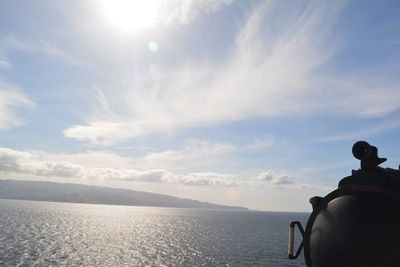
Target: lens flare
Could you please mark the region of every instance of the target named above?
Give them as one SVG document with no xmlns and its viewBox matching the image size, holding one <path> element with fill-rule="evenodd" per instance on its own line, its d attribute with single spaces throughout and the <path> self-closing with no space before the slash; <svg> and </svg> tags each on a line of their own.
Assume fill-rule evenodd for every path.
<svg viewBox="0 0 400 267">
<path fill-rule="evenodd" d="M 151 41 L 150 43 L 149 41 L 148 47 L 150 51 L 155 52 L 158 50 L 158 45 L 155 41 Z"/>
</svg>

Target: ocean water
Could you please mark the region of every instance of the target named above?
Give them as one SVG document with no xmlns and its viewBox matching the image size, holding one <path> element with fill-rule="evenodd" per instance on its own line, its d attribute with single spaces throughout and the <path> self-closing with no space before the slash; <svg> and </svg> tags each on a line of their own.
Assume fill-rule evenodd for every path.
<svg viewBox="0 0 400 267">
<path fill-rule="evenodd" d="M 287 259 L 287 240 L 288 226 L 291 220 L 299 219 L 305 223 L 309 215 L 300 213 L 282 213 L 231 211 L 218 211 L 185 209 L 96 205 L 5 200 L 0 200 L 0 266 L 273 266 L 305 267 L 303 256 L 293 261 Z"/>
</svg>

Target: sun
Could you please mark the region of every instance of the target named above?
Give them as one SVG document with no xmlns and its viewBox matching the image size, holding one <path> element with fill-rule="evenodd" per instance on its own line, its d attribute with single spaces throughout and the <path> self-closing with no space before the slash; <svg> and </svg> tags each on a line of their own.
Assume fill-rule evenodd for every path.
<svg viewBox="0 0 400 267">
<path fill-rule="evenodd" d="M 136 31 L 155 26 L 157 22 L 157 17 L 159 12 L 160 4 L 160 0 L 102 0 L 103 8 L 107 18 L 111 23 L 119 29 L 123 31 Z"/>
</svg>

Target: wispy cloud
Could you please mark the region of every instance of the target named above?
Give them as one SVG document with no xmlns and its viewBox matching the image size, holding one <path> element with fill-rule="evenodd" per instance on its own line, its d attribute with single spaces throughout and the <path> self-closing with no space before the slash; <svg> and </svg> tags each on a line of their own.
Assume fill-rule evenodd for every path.
<svg viewBox="0 0 400 267">
<path fill-rule="evenodd" d="M 187 24 L 191 22 L 201 15 L 206 15 L 210 13 L 217 12 L 225 6 L 230 4 L 233 0 L 206 0 L 202 1 L 190 0 L 166 0 L 161 2 L 161 11 L 159 15 L 161 22 L 166 23 L 171 23 L 177 21 L 183 24 Z"/>
<path fill-rule="evenodd" d="M 400 80 L 398 74 L 387 70 L 383 66 L 373 67 L 368 66 L 364 69 L 359 70 L 357 74 L 350 74 L 342 75 L 332 74 L 331 77 L 319 77 L 321 90 L 315 91 L 315 95 L 323 101 L 320 110 L 325 114 L 344 115 L 362 118 L 378 118 L 383 117 L 395 111 L 400 109 L 400 89 L 399 91 Z M 389 63 L 387 69 L 399 69 L 400 66 L 394 66 Z"/>
<path fill-rule="evenodd" d="M 40 40 L 32 39 L 33 40 L 26 39 L 22 40 L 11 36 L 2 36 L 0 39 L 0 55 L 5 58 L 10 51 L 17 51 L 29 53 L 38 53 L 46 55 L 57 59 L 61 62 L 68 65 L 81 66 L 82 62 L 77 58 L 68 53 L 64 50 L 49 42 L 44 40 Z M 11 64 L 3 58 L 5 64 Z"/>
<path fill-rule="evenodd" d="M 255 9 L 236 36 L 235 41 L 225 59 L 217 63 L 184 62 L 179 68 L 166 68 L 159 65 L 152 65 L 147 74 L 141 75 L 140 81 L 136 81 L 122 90 L 113 88 L 112 92 L 101 91 L 103 104 L 108 99 L 115 99 L 118 94 L 123 101 L 107 102 L 107 109 L 99 102 L 98 108 L 86 120 L 86 124 L 72 126 L 64 130 L 64 136 L 97 145 L 113 145 L 135 137 L 152 133 L 164 133 L 187 127 L 195 127 L 229 121 L 239 121 L 255 117 L 273 117 L 300 116 L 316 114 L 344 114 L 352 116 L 373 117 L 384 116 L 400 107 L 400 91 L 396 89 L 398 82 L 395 77 L 385 75 L 381 68 L 373 78 L 353 75 L 341 75 L 323 70 L 330 62 L 337 49 L 336 44 L 340 42 L 340 36 L 333 31 L 344 5 L 343 1 L 327 2 L 318 1 L 289 3 L 281 1 L 269 1 Z M 376 85 L 380 83 L 376 77 L 380 77 L 384 85 L 378 91 Z M 277 14 L 283 14 L 281 19 Z"/>
<path fill-rule="evenodd" d="M 271 2 L 255 10 L 239 33 L 229 56 L 226 60 L 215 65 L 205 65 L 193 63 L 186 63 L 180 68 L 170 70 L 153 65 L 146 79 L 138 84 L 146 84 L 145 88 L 132 85 L 132 88 L 124 89 L 123 102 L 118 106 L 127 106 L 125 113 L 118 113 L 107 119 L 99 108 L 86 125 L 76 125 L 64 130 L 65 136 L 99 145 L 109 145 L 137 136 L 149 133 L 170 131 L 177 128 L 198 126 L 223 121 L 234 121 L 256 116 L 279 116 L 292 113 L 301 114 L 308 112 L 317 104 L 310 100 L 312 80 L 311 73 L 326 62 L 332 53 L 334 41 L 330 35 L 339 7 L 315 3 L 305 6 L 298 4 L 288 10 L 286 20 L 277 20 L 274 13 L 279 2 Z M 263 25 L 276 24 L 276 30 L 268 32 Z M 113 95 L 118 94 L 118 90 L 113 90 Z"/>
<path fill-rule="evenodd" d="M 317 141 L 322 142 L 332 142 L 350 140 L 358 140 L 377 135 L 384 132 L 394 129 L 396 129 L 400 127 L 400 119 L 397 118 L 392 120 L 377 124 L 371 127 L 366 128 L 355 131 L 345 133 L 341 133 L 333 135 L 325 136 L 318 138 Z"/>
<path fill-rule="evenodd" d="M 228 143 L 215 143 L 202 140 L 192 139 L 186 141 L 182 149 L 168 150 L 157 152 L 152 152 L 139 159 L 138 164 L 144 166 L 161 166 L 165 168 L 177 170 L 186 170 L 204 168 L 217 165 L 226 160 L 227 156 L 237 150 L 235 145 Z"/>
<path fill-rule="evenodd" d="M 4 70 L 13 70 L 13 66 L 12 65 L 9 61 L 5 59 L 0 57 L 0 71 L 1 69 Z"/>
<path fill-rule="evenodd" d="M 22 124 L 23 121 L 17 116 L 16 111 L 17 110 L 22 107 L 31 107 L 34 105 L 32 101 L 27 98 L 18 88 L 10 84 L 0 81 L 0 129 L 7 129 Z"/>
<path fill-rule="evenodd" d="M 240 145 L 227 142 L 213 142 L 197 139 L 189 139 L 185 141 L 182 148 L 172 149 L 154 152 L 151 152 L 143 156 L 132 160 L 136 166 L 144 166 L 148 168 L 158 167 L 175 171 L 186 171 L 201 170 L 201 171 L 213 169 L 221 170 L 226 169 L 226 165 L 231 166 L 236 164 L 240 164 L 240 160 L 241 156 L 247 155 L 267 148 L 273 144 L 273 138 L 266 138 L 264 139 L 256 139 Z"/>
<path fill-rule="evenodd" d="M 250 153 L 259 152 L 260 146 L 254 148 L 254 142 L 251 140 L 247 143 L 240 145 L 227 142 L 215 142 L 198 139 L 187 139 L 181 145 L 174 148 L 159 150 L 152 149 L 150 150 L 139 150 L 135 147 L 129 149 L 135 152 L 135 156 L 127 157 L 126 155 L 127 151 L 121 150 L 121 154 L 117 154 L 110 150 L 94 151 L 90 151 L 74 154 L 51 154 L 45 153 L 42 157 L 52 161 L 65 161 L 91 168 L 96 168 L 106 166 L 116 168 L 157 169 L 165 169 L 177 173 L 206 172 L 227 172 L 231 167 L 240 165 L 242 161 L 242 157 L 248 157 Z M 37 155 L 42 155 L 42 151 L 32 151 Z"/>
<path fill-rule="evenodd" d="M 239 165 L 241 161 L 241 156 L 248 157 L 249 153 L 257 152 L 261 149 L 267 149 L 263 139 L 262 145 L 259 140 L 255 141 L 251 140 L 247 143 L 240 145 L 227 142 L 213 142 L 205 140 L 195 139 L 189 139 L 184 141 L 181 147 L 157 151 L 143 151 L 138 155 L 131 157 L 122 156 L 110 151 L 92 151 L 70 155 L 66 154 L 45 154 L 42 156 L 51 161 L 65 161 L 91 168 L 96 168 L 104 166 L 121 169 L 127 169 L 131 168 L 140 169 L 163 169 L 175 173 L 199 173 L 226 172 L 233 165 Z M 34 151 L 34 154 L 41 155 L 41 151 Z"/>
<path fill-rule="evenodd" d="M 269 137 L 260 138 L 256 138 L 251 142 L 242 146 L 241 149 L 243 151 L 256 151 L 265 149 L 271 146 L 275 143 L 275 139 L 273 136 L 269 136 Z"/>
<path fill-rule="evenodd" d="M 10 36 L 0 36 L 0 69 L 7 70 L 13 70 L 14 68 L 11 61 L 7 57 L 8 54 L 13 51 L 22 51 L 28 53 L 39 53 L 48 55 L 57 58 L 66 64 L 77 65 L 81 65 L 80 61 L 71 56 L 64 51 L 44 41 L 22 41 Z M 6 82 L 0 79 L 0 129 L 7 129 L 22 124 L 23 122 L 17 115 L 17 110 L 22 107 L 31 107 L 35 104 L 23 93 L 21 89 L 16 86 Z"/>
</svg>

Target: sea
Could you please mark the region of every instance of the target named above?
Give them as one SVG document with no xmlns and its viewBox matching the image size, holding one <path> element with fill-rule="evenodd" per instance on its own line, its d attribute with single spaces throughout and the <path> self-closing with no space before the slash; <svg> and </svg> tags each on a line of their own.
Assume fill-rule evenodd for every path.
<svg viewBox="0 0 400 267">
<path fill-rule="evenodd" d="M 304 256 L 299 257 L 296 261 L 287 259 L 288 225 L 293 220 L 307 221 L 309 214 L 303 213 L 214 210 L 122 206 L 42 202 L 0 199 L 0 266 L 238 266 L 305 267 Z"/>
</svg>

